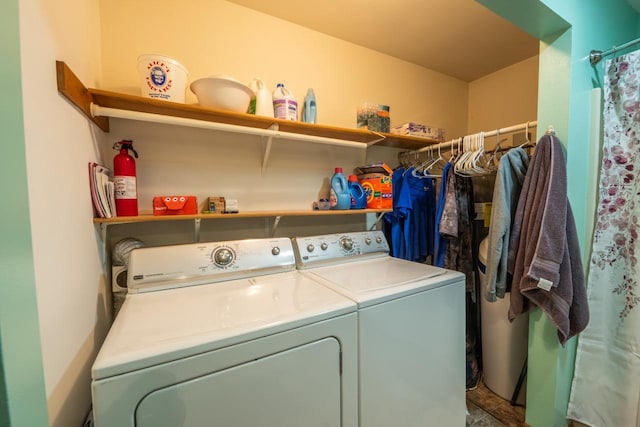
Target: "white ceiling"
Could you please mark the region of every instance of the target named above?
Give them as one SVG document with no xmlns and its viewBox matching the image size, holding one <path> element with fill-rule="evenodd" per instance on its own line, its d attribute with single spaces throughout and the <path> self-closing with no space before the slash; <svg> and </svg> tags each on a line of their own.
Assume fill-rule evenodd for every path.
<svg viewBox="0 0 640 427">
<path fill-rule="evenodd" d="M 357 44 L 466 81 L 472 81 L 505 67 L 536 55 L 539 47 L 538 40 L 527 34 L 473 0 L 392 0 L 382 1 L 360 0 L 323 0 L 312 2 L 297 0 L 228 0 L 233 3 Z"/>
</svg>

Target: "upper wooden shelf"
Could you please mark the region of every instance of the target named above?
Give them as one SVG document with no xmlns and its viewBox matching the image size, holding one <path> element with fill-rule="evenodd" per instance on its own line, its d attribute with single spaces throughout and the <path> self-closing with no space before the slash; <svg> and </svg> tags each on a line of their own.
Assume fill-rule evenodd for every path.
<svg viewBox="0 0 640 427">
<path fill-rule="evenodd" d="M 205 214 L 183 215 L 162 215 L 142 214 L 138 216 L 125 216 L 109 218 L 94 218 L 93 222 L 96 224 L 117 224 L 137 222 L 164 221 L 197 220 L 212 220 L 231 219 L 248 218 L 271 217 L 310 216 L 322 216 L 351 215 L 373 213 L 380 214 L 392 211 L 389 209 L 356 209 L 352 210 L 310 210 L 288 211 L 250 211 L 228 214 Z"/>
<path fill-rule="evenodd" d="M 357 142 L 365 144 L 414 150 L 437 143 L 437 140 L 404 136 L 388 133 L 380 133 L 358 129 L 343 128 L 285 120 L 231 112 L 213 109 L 194 104 L 184 104 L 152 99 L 126 94 L 86 88 L 64 62 L 56 61 L 58 91 L 66 97 L 90 119 L 105 132 L 109 132 L 109 118 L 101 116 L 94 117 L 91 111 L 91 103 L 101 107 L 204 121 L 266 130 L 277 124 L 279 132 Z"/>
</svg>

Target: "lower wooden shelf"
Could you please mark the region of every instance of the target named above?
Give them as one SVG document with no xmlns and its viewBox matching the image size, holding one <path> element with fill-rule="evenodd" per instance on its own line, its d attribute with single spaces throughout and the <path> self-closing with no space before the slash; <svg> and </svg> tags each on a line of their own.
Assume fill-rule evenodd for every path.
<svg viewBox="0 0 640 427">
<path fill-rule="evenodd" d="M 206 214 L 184 215 L 166 215 L 155 216 L 149 213 L 144 213 L 138 216 L 125 216 L 110 218 L 94 218 L 93 222 L 96 224 L 102 224 L 109 225 L 126 223 L 191 220 L 211 220 L 234 219 L 245 218 L 268 217 L 308 216 L 348 215 L 367 214 L 371 213 L 380 214 L 392 211 L 388 209 L 356 209 L 352 210 L 311 210 L 289 211 L 250 211 L 226 214 Z"/>
</svg>

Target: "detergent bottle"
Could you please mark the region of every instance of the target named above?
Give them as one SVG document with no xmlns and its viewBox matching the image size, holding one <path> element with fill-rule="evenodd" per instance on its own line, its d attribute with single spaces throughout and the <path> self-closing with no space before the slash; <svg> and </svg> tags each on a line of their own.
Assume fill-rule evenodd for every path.
<svg viewBox="0 0 640 427">
<path fill-rule="evenodd" d="M 286 88 L 285 88 L 283 83 L 278 83 L 276 89 L 273 94 L 273 101 L 274 117 L 280 119 L 298 121 L 297 101 L 293 93 Z"/>
<path fill-rule="evenodd" d="M 247 109 L 247 113 L 250 114 L 255 114 L 256 112 L 257 93 L 258 89 L 258 80 L 255 78 L 250 82 L 249 87 L 253 93 L 251 97 L 249 105 Z"/>
<path fill-rule="evenodd" d="M 366 208 L 367 202 L 367 198 L 365 192 L 356 175 L 349 175 L 348 179 L 348 183 L 350 194 L 350 209 L 362 209 Z"/>
<path fill-rule="evenodd" d="M 255 97 L 252 97 L 249 107 L 249 112 L 247 113 L 274 118 L 273 100 L 272 95 L 263 80 L 255 76 L 250 85 L 250 88 L 254 91 Z"/>
<path fill-rule="evenodd" d="M 317 119 L 317 109 L 315 95 L 313 89 L 309 88 L 304 100 L 301 120 L 306 123 L 310 123 L 315 124 Z"/>
<path fill-rule="evenodd" d="M 331 209 L 345 210 L 351 208 L 351 199 L 347 179 L 343 173 L 341 167 L 335 167 L 334 174 L 331 179 L 330 204 Z"/>
</svg>

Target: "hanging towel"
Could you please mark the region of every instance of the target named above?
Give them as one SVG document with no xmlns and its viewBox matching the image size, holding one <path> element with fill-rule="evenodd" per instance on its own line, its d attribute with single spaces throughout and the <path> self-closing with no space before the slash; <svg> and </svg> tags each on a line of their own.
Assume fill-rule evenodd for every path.
<svg viewBox="0 0 640 427">
<path fill-rule="evenodd" d="M 488 301 L 492 302 L 496 301 L 496 297 L 503 298 L 511 281 L 507 274 L 507 263 L 509 242 L 513 220 L 530 159 L 524 149 L 516 147 L 504 154 L 500 160 L 495 182 L 492 203 L 488 242 L 485 277 L 483 293 Z"/>
<path fill-rule="evenodd" d="M 564 345 L 569 338 L 584 330 L 589 319 L 583 270 L 575 222 L 567 197 L 566 165 L 560 142 L 554 135 L 544 135 L 538 143 L 527 172 L 515 214 L 510 241 L 507 265 L 508 272 L 513 275 L 509 315 L 510 320 L 529 310 L 532 304 L 542 309 L 555 325 L 560 343 Z"/>
</svg>

